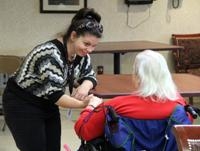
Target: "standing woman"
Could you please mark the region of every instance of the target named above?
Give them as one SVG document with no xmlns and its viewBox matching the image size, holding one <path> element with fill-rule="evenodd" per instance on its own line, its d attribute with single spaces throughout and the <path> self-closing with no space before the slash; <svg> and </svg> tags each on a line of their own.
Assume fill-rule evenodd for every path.
<svg viewBox="0 0 200 151">
<path fill-rule="evenodd" d="M 8 126 L 20 151 L 60 151 L 61 131 L 61 124 L 59 110 L 59 106 L 67 108 L 81 108 L 86 106 L 90 100 L 102 101 L 99 98 L 88 95 L 89 90 L 96 86 L 95 72 L 93 71 L 89 54 L 94 50 L 102 35 L 103 27 L 100 23 L 101 18 L 99 14 L 94 11 L 94 9 L 83 8 L 79 10 L 73 18 L 69 27 L 64 35 L 58 38 L 41 44 L 37 46 L 27 55 L 19 69 L 16 72 L 8 81 L 3 97 L 3 104 L 5 115 L 5 119 Z M 72 93 L 73 86 L 76 82 L 78 86 L 73 93 L 72 96 L 65 94 L 65 89 L 68 84 L 70 89 L 70 93 Z"/>
</svg>

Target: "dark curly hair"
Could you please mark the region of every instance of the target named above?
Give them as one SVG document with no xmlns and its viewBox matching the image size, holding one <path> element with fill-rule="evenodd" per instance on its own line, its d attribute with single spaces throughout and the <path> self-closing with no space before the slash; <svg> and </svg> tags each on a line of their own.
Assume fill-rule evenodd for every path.
<svg viewBox="0 0 200 151">
<path fill-rule="evenodd" d="M 102 36 L 103 31 L 103 27 L 100 23 L 101 19 L 101 16 L 92 8 L 81 8 L 73 18 L 70 25 L 65 33 L 63 37 L 66 42 L 68 40 L 70 36 L 72 31 L 74 31 L 76 32 L 78 36 L 84 36 L 86 33 L 91 34 L 99 38 L 103 37 Z"/>
</svg>

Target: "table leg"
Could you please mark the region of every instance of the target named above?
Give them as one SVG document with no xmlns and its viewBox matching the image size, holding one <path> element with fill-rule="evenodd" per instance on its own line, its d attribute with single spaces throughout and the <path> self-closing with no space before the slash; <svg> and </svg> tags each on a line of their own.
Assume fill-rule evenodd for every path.
<svg viewBox="0 0 200 151">
<path fill-rule="evenodd" d="M 114 74 L 120 74 L 120 53 L 114 53 Z"/>
<path fill-rule="evenodd" d="M 189 97 L 189 104 L 193 105 L 193 97 Z"/>
</svg>

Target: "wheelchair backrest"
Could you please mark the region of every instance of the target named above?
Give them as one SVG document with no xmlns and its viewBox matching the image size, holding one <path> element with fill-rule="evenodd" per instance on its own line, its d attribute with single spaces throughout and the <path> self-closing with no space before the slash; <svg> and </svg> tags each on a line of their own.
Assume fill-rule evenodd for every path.
<svg viewBox="0 0 200 151">
<path fill-rule="evenodd" d="M 163 119 L 157 120 L 151 119 L 153 120 L 136 119 L 125 117 L 123 117 L 119 115 L 117 115 L 112 107 L 108 107 L 108 111 L 106 115 L 105 136 L 108 141 L 112 144 L 112 146 L 119 150 L 128 151 L 139 151 L 143 150 L 148 151 L 177 151 L 177 147 L 175 138 L 171 130 L 172 126 L 178 124 L 192 124 L 185 111 L 184 107 L 180 105 L 177 105 L 174 110 L 170 117 Z"/>
</svg>

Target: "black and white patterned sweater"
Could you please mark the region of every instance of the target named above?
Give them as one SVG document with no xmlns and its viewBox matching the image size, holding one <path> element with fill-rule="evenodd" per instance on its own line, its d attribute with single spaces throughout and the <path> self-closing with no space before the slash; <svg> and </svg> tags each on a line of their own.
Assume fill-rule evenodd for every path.
<svg viewBox="0 0 200 151">
<path fill-rule="evenodd" d="M 73 64 L 69 65 L 66 60 L 67 56 L 66 52 L 62 43 L 56 39 L 44 43 L 35 47 L 27 56 L 24 60 L 21 66 L 14 75 L 14 80 L 17 85 L 23 90 L 29 94 L 35 96 L 41 100 L 49 100 L 55 102 L 62 96 L 65 92 L 66 87 L 71 79 L 69 79 L 69 72 L 70 66 L 74 66 L 74 78 L 76 82 L 81 83 L 86 79 L 92 81 L 94 88 L 96 85 L 96 79 L 94 70 L 92 69 L 91 60 L 89 55 L 83 56 L 85 57 L 76 56 L 75 60 L 74 60 Z"/>
</svg>

